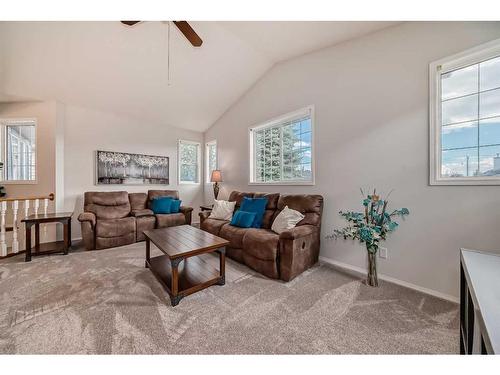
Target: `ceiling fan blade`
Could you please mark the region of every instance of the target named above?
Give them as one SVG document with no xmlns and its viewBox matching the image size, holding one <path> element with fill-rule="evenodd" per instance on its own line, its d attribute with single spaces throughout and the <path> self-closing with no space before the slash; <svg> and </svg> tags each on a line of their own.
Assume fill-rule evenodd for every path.
<svg viewBox="0 0 500 375">
<path fill-rule="evenodd" d="M 142 21 L 120 21 L 121 23 L 126 25 L 128 26 L 132 26 Z"/>
<path fill-rule="evenodd" d="M 199 47 L 201 46 L 203 42 L 202 40 L 193 29 L 189 24 L 187 21 L 173 21 L 174 23 L 177 27 L 194 47 Z"/>
</svg>

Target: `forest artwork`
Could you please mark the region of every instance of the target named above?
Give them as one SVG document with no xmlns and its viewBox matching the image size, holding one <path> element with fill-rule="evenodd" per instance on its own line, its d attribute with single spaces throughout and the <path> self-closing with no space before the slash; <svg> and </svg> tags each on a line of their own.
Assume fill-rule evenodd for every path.
<svg viewBox="0 0 500 375">
<path fill-rule="evenodd" d="M 168 157 L 105 151 L 97 151 L 96 156 L 96 164 L 97 184 L 116 184 L 133 185 L 156 184 L 169 185 L 169 159 Z"/>
</svg>

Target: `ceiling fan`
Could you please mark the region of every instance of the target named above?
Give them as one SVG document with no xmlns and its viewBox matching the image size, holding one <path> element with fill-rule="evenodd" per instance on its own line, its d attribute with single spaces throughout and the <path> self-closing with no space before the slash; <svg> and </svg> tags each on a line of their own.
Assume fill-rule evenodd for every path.
<svg viewBox="0 0 500 375">
<path fill-rule="evenodd" d="M 174 24 L 194 47 L 200 47 L 203 42 L 201 39 L 187 21 L 173 21 Z M 127 26 L 133 26 L 142 21 L 121 21 L 121 23 Z"/>
</svg>

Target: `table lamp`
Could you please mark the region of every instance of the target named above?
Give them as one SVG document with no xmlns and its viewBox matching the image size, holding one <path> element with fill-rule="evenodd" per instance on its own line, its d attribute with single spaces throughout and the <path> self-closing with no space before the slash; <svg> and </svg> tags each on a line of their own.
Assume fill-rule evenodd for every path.
<svg viewBox="0 0 500 375">
<path fill-rule="evenodd" d="M 222 179 L 222 175 L 220 170 L 213 170 L 211 173 L 211 177 L 210 181 L 214 183 L 213 188 L 214 192 L 214 196 L 217 201 L 217 199 L 219 191 L 219 187 L 218 183 L 223 181 Z"/>
</svg>

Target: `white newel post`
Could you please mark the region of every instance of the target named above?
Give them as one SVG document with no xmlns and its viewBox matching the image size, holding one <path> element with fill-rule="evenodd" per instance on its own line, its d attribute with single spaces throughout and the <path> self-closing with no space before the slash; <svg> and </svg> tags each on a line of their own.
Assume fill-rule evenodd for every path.
<svg viewBox="0 0 500 375">
<path fill-rule="evenodd" d="M 0 255 L 4 257 L 5 256 L 7 256 L 6 232 L 6 222 L 5 224 L 6 219 L 7 203 L 6 201 L 2 201 L 1 203 L 0 201 Z"/>
<path fill-rule="evenodd" d="M 18 253 L 19 251 L 18 230 L 18 214 L 19 202 L 16 200 L 12 202 L 13 218 L 13 231 L 12 252 L 14 253 Z"/>
</svg>

